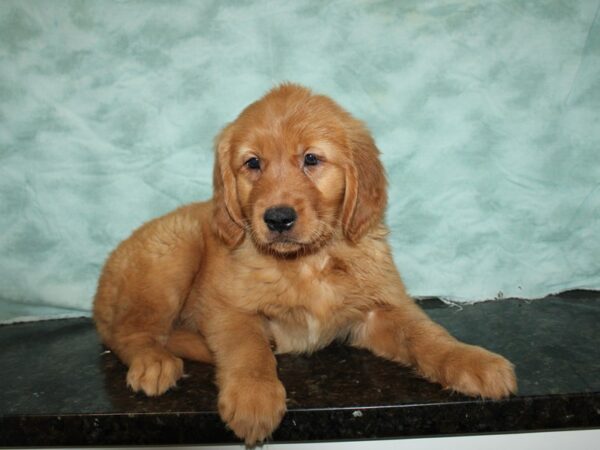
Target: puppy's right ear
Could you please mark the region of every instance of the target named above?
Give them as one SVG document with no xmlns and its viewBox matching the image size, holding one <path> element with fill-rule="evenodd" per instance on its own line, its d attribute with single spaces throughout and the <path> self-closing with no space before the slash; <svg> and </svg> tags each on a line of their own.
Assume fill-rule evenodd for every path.
<svg viewBox="0 0 600 450">
<path fill-rule="evenodd" d="M 214 206 L 212 228 L 215 233 L 221 238 L 224 243 L 230 247 L 234 247 L 238 245 L 242 242 L 244 235 L 243 219 L 238 199 L 235 178 L 230 166 L 230 155 L 231 149 L 230 143 L 232 132 L 232 125 L 230 124 L 219 134 L 215 140 L 215 161 L 213 175 L 213 185 L 214 189 L 213 200 Z"/>
</svg>

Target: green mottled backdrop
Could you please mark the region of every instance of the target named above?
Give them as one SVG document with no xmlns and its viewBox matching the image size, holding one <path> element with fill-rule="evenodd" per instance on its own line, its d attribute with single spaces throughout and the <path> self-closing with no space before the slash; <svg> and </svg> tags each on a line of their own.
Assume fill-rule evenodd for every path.
<svg viewBox="0 0 600 450">
<path fill-rule="evenodd" d="M 387 218 L 396 259 L 411 293 L 470 300 L 509 296 L 535 297 L 575 287 L 600 288 L 600 24 L 598 0 L 398 1 L 117 1 L 1 0 L 0 11 L 0 320 L 26 314 L 44 315 L 70 309 L 89 310 L 98 272 L 109 250 L 143 221 L 190 201 L 211 196 L 212 137 L 245 106 L 281 80 L 297 81 L 332 96 L 370 126 L 382 151 L 392 188 Z"/>
</svg>

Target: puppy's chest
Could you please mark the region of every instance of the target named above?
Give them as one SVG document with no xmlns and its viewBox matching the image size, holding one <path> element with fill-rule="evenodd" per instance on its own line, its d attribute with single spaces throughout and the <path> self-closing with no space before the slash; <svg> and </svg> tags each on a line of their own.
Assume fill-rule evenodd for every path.
<svg viewBox="0 0 600 450">
<path fill-rule="evenodd" d="M 240 265 L 235 274 L 236 282 L 243 290 L 243 296 L 247 304 L 253 308 L 264 309 L 272 309 L 271 314 L 277 314 L 277 310 L 283 311 L 287 308 L 296 308 L 315 309 L 315 313 L 324 308 L 333 307 L 338 303 L 343 295 L 344 286 L 339 277 L 339 270 L 333 260 L 328 257 L 313 259 L 304 262 L 275 264 L 260 260 Z"/>
<path fill-rule="evenodd" d="M 285 264 L 281 265 L 265 264 L 261 265 L 259 260 L 245 265 L 238 275 L 244 290 L 240 294 L 241 306 L 259 312 L 265 317 L 267 326 L 278 352 L 299 352 L 315 350 L 331 342 L 339 331 L 340 312 L 343 308 L 345 293 L 345 284 L 340 276 L 341 269 L 332 258 L 327 257 L 294 264 Z"/>
</svg>

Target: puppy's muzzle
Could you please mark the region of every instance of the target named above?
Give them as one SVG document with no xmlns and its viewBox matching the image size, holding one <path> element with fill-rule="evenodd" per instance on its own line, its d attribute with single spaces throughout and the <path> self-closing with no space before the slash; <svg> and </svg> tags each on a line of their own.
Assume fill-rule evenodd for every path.
<svg viewBox="0 0 600 450">
<path fill-rule="evenodd" d="M 294 225 L 297 219 L 296 211 L 291 207 L 287 206 L 276 206 L 267 209 L 264 214 L 263 219 L 270 231 L 282 232 L 290 230 Z"/>
</svg>

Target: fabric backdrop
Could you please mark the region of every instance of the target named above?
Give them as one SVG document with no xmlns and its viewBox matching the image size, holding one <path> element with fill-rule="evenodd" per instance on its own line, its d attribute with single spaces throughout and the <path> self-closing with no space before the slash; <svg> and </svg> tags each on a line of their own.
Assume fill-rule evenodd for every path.
<svg viewBox="0 0 600 450">
<path fill-rule="evenodd" d="M 512 296 L 535 297 L 572 288 L 600 288 L 600 24 L 598 0 L 326 1 L 72 1 L 4 0 L 0 2 L 0 312 L 0 318 L 74 310 L 89 311 L 99 271 L 108 252 L 142 222 L 191 201 L 211 196 L 212 139 L 221 127 L 272 86 L 287 79 L 331 96 L 369 125 L 382 152 L 390 183 L 390 203 L 387 216 L 396 261 L 412 294 L 441 296 L 462 301 Z"/>
</svg>

